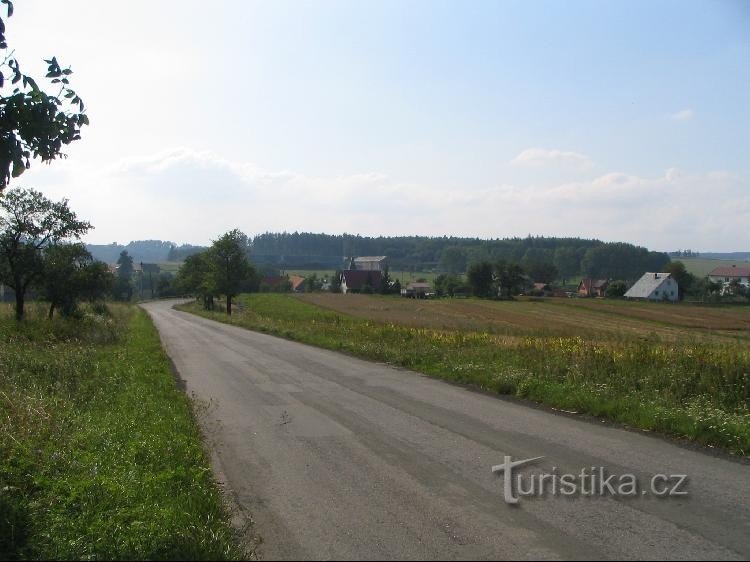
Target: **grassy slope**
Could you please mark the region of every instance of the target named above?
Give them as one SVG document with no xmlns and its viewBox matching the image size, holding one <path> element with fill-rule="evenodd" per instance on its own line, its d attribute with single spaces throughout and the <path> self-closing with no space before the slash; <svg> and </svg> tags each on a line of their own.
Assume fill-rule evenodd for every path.
<svg viewBox="0 0 750 562">
<path fill-rule="evenodd" d="M 743 345 L 686 341 L 672 342 L 631 337 L 605 343 L 580 337 L 513 335 L 509 330 L 502 334 L 452 329 L 434 329 L 373 321 L 317 307 L 289 295 L 243 295 L 244 311 L 229 318 L 223 313 L 207 313 L 196 304 L 184 306 L 186 310 L 222 321 L 331 349 L 341 350 L 362 357 L 396 364 L 449 380 L 473 385 L 502 394 L 510 394 L 553 406 L 603 417 L 637 427 L 683 436 L 706 444 L 720 446 L 739 454 L 750 454 L 750 352 Z"/>
<path fill-rule="evenodd" d="M 227 519 L 187 398 L 176 386 L 156 330 L 143 310 L 116 306 L 112 318 L 88 316 L 81 321 L 30 319 L 19 329 L 4 310 L 0 315 L 0 559 L 16 558 L 89 559 L 175 559 L 221 559 L 241 556 L 234 545 Z"/>
</svg>

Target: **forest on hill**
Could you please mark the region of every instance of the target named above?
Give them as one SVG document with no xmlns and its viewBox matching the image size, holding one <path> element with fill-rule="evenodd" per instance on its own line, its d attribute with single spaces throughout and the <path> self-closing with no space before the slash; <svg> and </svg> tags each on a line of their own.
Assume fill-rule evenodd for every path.
<svg viewBox="0 0 750 562">
<path fill-rule="evenodd" d="M 542 237 L 487 239 L 460 237 L 432 237 L 420 236 L 372 237 L 348 234 L 335 235 L 319 233 L 267 233 L 253 237 L 249 245 L 252 260 L 258 265 L 284 268 L 339 269 L 345 268 L 349 258 L 356 256 L 375 255 L 388 256 L 391 268 L 419 271 L 438 271 L 457 274 L 465 272 L 471 264 L 483 261 L 495 262 L 501 260 L 529 266 L 536 264 L 553 264 L 563 278 L 582 276 L 635 280 L 646 271 L 660 271 L 671 260 L 668 254 L 621 242 L 608 243 L 593 239 Z M 88 249 L 96 258 L 113 264 L 124 249 L 137 262 L 182 261 L 188 256 L 204 249 L 203 247 L 158 240 L 144 240 L 127 244 L 89 245 Z"/>
</svg>

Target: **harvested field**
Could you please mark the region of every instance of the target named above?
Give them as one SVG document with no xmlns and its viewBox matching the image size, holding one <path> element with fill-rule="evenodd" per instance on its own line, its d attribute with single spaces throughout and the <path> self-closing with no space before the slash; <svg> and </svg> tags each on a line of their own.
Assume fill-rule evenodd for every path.
<svg viewBox="0 0 750 562">
<path fill-rule="evenodd" d="M 560 335 L 613 340 L 632 337 L 643 338 L 733 341 L 750 339 L 750 307 L 720 307 L 580 299 L 559 299 L 500 301 L 469 299 L 418 300 L 368 295 L 347 295 L 319 293 L 300 295 L 301 299 L 324 308 L 379 322 L 399 324 L 413 327 L 483 331 L 500 334 Z"/>
</svg>

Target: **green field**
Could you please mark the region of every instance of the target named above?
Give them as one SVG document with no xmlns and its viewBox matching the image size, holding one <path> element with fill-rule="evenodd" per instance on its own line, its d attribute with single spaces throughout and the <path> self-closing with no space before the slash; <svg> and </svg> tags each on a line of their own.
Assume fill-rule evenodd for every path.
<svg viewBox="0 0 750 562">
<path fill-rule="evenodd" d="M 135 307 L 113 306 L 110 316 L 87 313 L 83 320 L 46 319 L 44 307 L 29 307 L 29 318 L 17 326 L 9 306 L 0 304 L 0 560 L 31 559 L 219 559 L 244 557 L 235 545 L 221 497 L 215 484 L 188 399 L 177 387 L 154 325 L 143 311 Z"/>
<path fill-rule="evenodd" d="M 228 318 L 225 314 L 204 312 L 196 302 L 182 308 L 210 318 L 366 358 L 406 367 L 454 382 L 467 384 L 492 392 L 520 397 L 569 411 L 590 414 L 635 427 L 675 435 L 743 455 L 750 453 L 750 317 L 748 308 L 706 308 L 726 330 L 718 331 L 700 324 L 701 307 L 691 307 L 620 303 L 612 309 L 587 301 L 577 308 L 573 299 L 549 299 L 555 303 L 529 301 L 500 303 L 473 299 L 430 301 L 363 295 L 330 295 L 316 305 L 298 296 L 258 294 L 240 297 L 244 309 Z M 609 330 L 596 330 L 596 325 L 611 326 Z M 670 311 L 656 320 L 653 313 Z"/>
<path fill-rule="evenodd" d="M 673 258 L 673 261 L 682 261 L 685 265 L 687 271 L 698 277 L 704 277 L 708 275 L 710 271 L 718 267 L 723 267 L 735 265 L 738 267 L 750 267 L 750 261 L 737 261 L 716 259 L 696 258 Z"/>
</svg>

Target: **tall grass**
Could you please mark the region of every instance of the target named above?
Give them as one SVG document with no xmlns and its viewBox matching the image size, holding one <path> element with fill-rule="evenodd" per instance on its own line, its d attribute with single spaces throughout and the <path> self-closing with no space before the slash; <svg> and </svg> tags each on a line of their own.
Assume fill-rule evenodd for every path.
<svg viewBox="0 0 750 562">
<path fill-rule="evenodd" d="M 602 343 L 593 338 L 549 336 L 533 337 L 526 332 L 498 334 L 475 331 L 417 328 L 391 323 L 378 323 L 320 308 L 285 295 L 253 295 L 242 297 L 244 311 L 228 318 L 225 314 L 205 312 L 193 303 L 183 309 L 222 321 L 308 343 L 410 368 L 448 380 L 472 385 L 501 394 L 517 396 L 560 408 L 602 417 L 636 427 L 682 436 L 704 444 L 722 447 L 741 455 L 750 454 L 750 350 L 741 344 L 687 341 L 651 341 L 636 337 L 621 337 Z"/>
<path fill-rule="evenodd" d="M 186 398 L 176 386 L 156 331 L 144 312 L 134 307 L 113 307 L 109 315 L 86 314 L 79 320 L 56 319 L 50 322 L 32 310 L 29 319 L 17 325 L 7 310 L 0 311 L 0 559 L 219 559 L 240 557 L 195 424 Z"/>
</svg>

